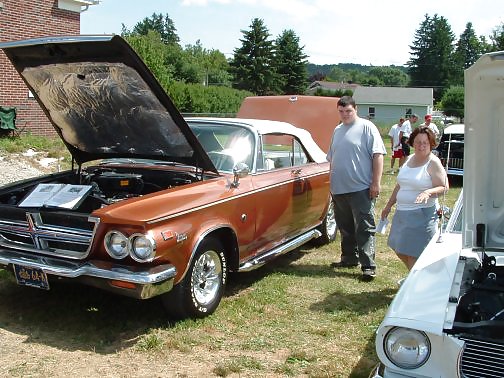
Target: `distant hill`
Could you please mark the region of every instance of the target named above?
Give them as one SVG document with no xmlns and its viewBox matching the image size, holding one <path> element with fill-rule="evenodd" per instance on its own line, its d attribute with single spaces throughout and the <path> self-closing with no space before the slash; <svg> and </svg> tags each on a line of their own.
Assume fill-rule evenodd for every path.
<svg viewBox="0 0 504 378">
<path fill-rule="evenodd" d="M 308 63 L 307 68 L 308 74 L 308 78 L 316 74 L 321 74 L 325 76 L 335 67 L 339 68 L 343 70 L 354 70 L 364 72 L 369 72 L 370 69 L 377 67 L 378 66 L 367 66 L 359 64 L 349 63 L 329 64 L 321 65 L 317 65 L 312 63 Z M 407 67 L 401 66 L 391 65 L 387 67 L 397 68 L 402 70 L 407 74 Z"/>
</svg>

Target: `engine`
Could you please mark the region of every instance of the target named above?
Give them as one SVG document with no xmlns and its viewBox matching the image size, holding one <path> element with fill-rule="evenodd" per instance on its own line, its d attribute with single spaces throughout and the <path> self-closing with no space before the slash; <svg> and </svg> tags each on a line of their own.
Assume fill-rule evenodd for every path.
<svg viewBox="0 0 504 378">
<path fill-rule="evenodd" d="M 504 263 L 495 253 L 491 253 L 484 252 L 482 263 L 473 258 L 466 262 L 461 288 L 461 294 L 455 318 L 453 333 L 468 334 L 489 339 L 493 339 L 500 340 L 504 339 Z"/>
<path fill-rule="evenodd" d="M 83 185 L 88 185 L 92 187 L 84 200 L 76 210 L 81 213 L 90 213 L 94 210 L 124 200 L 145 195 L 159 191 L 189 184 L 202 180 L 195 173 L 181 170 L 151 169 L 126 167 L 94 166 L 84 169 L 79 173 L 72 171 L 56 174 L 26 183 L 13 186 L 11 190 L 7 189 L 0 193 L 0 205 L 9 205 L 16 206 L 40 183 L 76 184 Z"/>
</svg>

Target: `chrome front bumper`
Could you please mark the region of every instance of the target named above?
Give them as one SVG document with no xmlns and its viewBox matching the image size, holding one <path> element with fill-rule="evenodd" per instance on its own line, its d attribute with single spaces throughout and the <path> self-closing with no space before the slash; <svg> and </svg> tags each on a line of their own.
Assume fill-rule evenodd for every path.
<svg viewBox="0 0 504 378">
<path fill-rule="evenodd" d="M 7 267 L 14 264 L 21 266 L 40 269 L 48 275 L 57 277 L 77 280 L 89 285 L 140 299 L 146 299 L 172 290 L 177 268 L 168 264 L 145 268 L 115 264 L 110 262 L 95 260 L 79 262 L 64 260 L 52 257 L 36 256 L 22 252 L 0 249 L 0 265 Z M 134 284 L 134 288 L 117 285 L 113 285 L 112 281 Z"/>
</svg>

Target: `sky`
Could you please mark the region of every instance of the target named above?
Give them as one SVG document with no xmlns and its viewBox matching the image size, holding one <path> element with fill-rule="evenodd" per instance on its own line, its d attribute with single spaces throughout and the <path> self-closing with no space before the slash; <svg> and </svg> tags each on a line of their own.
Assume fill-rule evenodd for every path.
<svg viewBox="0 0 504 378">
<path fill-rule="evenodd" d="M 446 18 L 456 38 L 464 31 L 467 23 L 471 22 L 477 35 L 488 37 L 494 29 L 504 23 L 504 0 L 424 0 L 420 1 L 402 0 L 353 0 L 344 2 L 332 0 L 101 0 L 99 4 L 90 6 L 87 11 L 81 13 L 81 34 L 121 34 L 122 24 L 131 29 L 139 22 L 155 13 L 169 16 L 173 21 L 182 46 L 199 41 L 206 50 L 216 49 L 224 53 L 227 58 L 231 58 L 235 49 L 241 46 L 244 30 L 249 30 L 254 17 L 262 19 L 273 40 L 285 30 L 292 29 L 298 37 L 309 62 L 320 65 L 327 64 L 352 63 L 377 66 L 386 65 L 405 65 L 409 59 L 414 36 L 427 14 L 431 17 L 436 14 Z"/>
</svg>

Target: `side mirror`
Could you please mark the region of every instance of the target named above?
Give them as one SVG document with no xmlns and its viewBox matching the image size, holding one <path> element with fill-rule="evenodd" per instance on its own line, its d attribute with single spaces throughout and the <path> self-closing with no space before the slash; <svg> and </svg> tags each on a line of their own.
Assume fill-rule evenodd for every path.
<svg viewBox="0 0 504 378">
<path fill-rule="evenodd" d="M 233 183 L 230 185 L 235 188 L 239 186 L 239 179 L 245 177 L 250 173 L 250 169 L 247 164 L 246 164 L 242 162 L 237 164 L 233 167 L 233 174 L 234 176 Z"/>
</svg>

